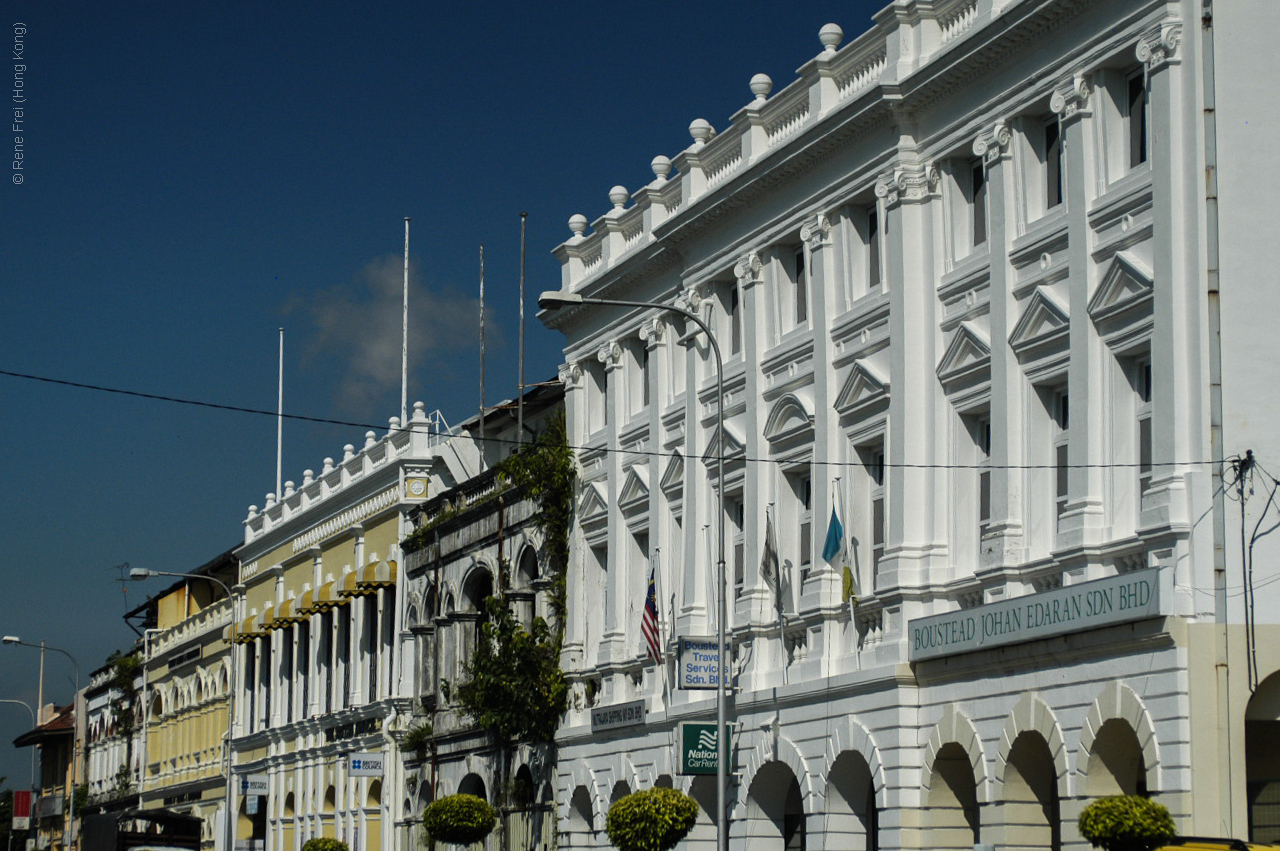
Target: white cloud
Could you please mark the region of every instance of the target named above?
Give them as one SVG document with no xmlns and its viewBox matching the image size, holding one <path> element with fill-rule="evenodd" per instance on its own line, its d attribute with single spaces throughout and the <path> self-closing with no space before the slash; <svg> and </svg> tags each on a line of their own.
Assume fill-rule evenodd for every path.
<svg viewBox="0 0 1280 851">
<path fill-rule="evenodd" d="M 394 255 L 373 260 L 355 275 L 349 284 L 322 291 L 301 306 L 316 328 L 307 352 L 307 360 L 337 361 L 342 365 L 336 381 L 337 407 L 347 413 L 375 416 L 381 412 L 374 410 L 392 396 L 398 401 L 401 370 L 403 279 L 403 259 Z M 432 393 L 433 387 L 478 363 L 478 296 L 422 284 L 412 261 L 409 278 L 409 379 L 410 401 Z M 486 348 L 499 346 L 500 339 L 491 306 L 486 308 Z"/>
</svg>

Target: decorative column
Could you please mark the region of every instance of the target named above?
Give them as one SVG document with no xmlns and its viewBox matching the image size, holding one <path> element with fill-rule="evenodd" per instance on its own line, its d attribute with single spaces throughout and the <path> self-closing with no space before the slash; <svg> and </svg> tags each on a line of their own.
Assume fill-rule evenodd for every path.
<svg viewBox="0 0 1280 851">
<path fill-rule="evenodd" d="M 600 664 L 627 658 L 626 594 L 632 583 L 628 581 L 629 561 L 626 557 L 628 532 L 617 507 L 623 474 L 621 452 L 606 452 L 603 462 L 606 470 L 606 484 L 609 504 L 607 541 L 608 553 L 603 625 L 603 638 L 596 658 Z M 619 446 L 619 431 L 625 417 L 626 395 L 623 348 L 614 340 L 608 340 L 597 349 L 597 360 L 604 366 L 606 391 L 604 403 L 607 408 L 604 446 L 612 448 Z"/>
<path fill-rule="evenodd" d="M 945 580 L 949 568 L 945 547 L 946 488 L 944 471 L 928 466 L 945 461 L 945 403 L 936 376 L 938 310 L 936 292 L 934 216 L 929 204 L 936 199 L 940 176 L 936 166 L 922 162 L 902 163 L 876 183 L 875 194 L 883 201 L 887 290 L 890 298 L 890 328 L 893 355 L 890 367 L 889 418 L 886 439 L 887 521 L 885 549 L 875 589 L 876 594 Z"/>
<path fill-rule="evenodd" d="M 585 431 L 587 414 L 583 389 L 583 369 L 579 363 L 571 362 L 559 366 L 558 377 L 565 389 L 566 431 L 570 445 L 577 445 Z M 561 667 L 567 671 L 575 671 L 585 666 L 585 636 L 586 613 L 583 606 L 568 606 L 561 653 Z M 585 547 L 575 545 L 582 540 L 576 522 L 570 533 L 575 539 L 569 549 L 569 563 L 565 565 L 566 600 L 584 600 L 583 563 L 591 555 L 584 552 Z"/>
<path fill-rule="evenodd" d="M 1023 562 L 1024 533 L 1023 478 L 1021 468 L 1026 462 L 1026 447 L 1023 437 L 1024 413 L 1028 390 L 1019 361 L 1007 342 L 1020 316 L 1014 292 L 1018 280 L 1009 258 L 1009 246 L 1017 234 L 1016 201 L 1018 196 L 1011 154 L 1012 135 L 1008 124 L 1001 119 L 974 141 L 972 152 L 983 160 L 988 197 L 989 292 L 990 386 L 991 467 L 990 520 L 986 536 L 979 542 L 979 573 L 994 572 Z"/>
<path fill-rule="evenodd" d="M 687 347 L 685 359 L 685 466 L 683 532 L 683 564 L 681 592 L 678 599 L 677 633 L 681 635 L 711 635 L 714 592 L 710 579 L 715 566 L 710 562 L 709 525 L 713 519 L 714 499 L 708 461 L 704 459 L 710 445 L 713 427 L 703 427 L 699 391 L 702 385 L 700 365 L 710 350 L 696 327 L 690 323 L 685 326 L 685 334 L 677 341 Z M 687 286 L 676 300 L 677 306 L 694 313 L 701 313 L 706 296 L 700 287 Z"/>
<path fill-rule="evenodd" d="M 1104 364 L 1109 355 L 1088 315 L 1088 305 L 1096 275 L 1091 255 L 1094 239 L 1086 214 L 1093 199 L 1097 173 L 1090 83 L 1081 73 L 1055 88 L 1049 106 L 1059 117 L 1064 161 L 1063 192 L 1068 222 L 1069 353 L 1068 382 L 1068 497 L 1065 510 L 1060 517 L 1053 550 L 1065 550 L 1101 541 L 1106 521 L 1102 498 L 1104 465 L 1107 460 L 1103 452 L 1105 420 Z"/>
</svg>

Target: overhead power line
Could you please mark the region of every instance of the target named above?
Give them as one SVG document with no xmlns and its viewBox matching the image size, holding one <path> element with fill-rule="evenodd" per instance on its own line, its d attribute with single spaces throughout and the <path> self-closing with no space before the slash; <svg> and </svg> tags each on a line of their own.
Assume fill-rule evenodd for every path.
<svg viewBox="0 0 1280 851">
<path fill-rule="evenodd" d="M 169 403 L 264 416 L 276 417 L 281 415 L 277 411 L 223 404 L 53 378 L 0 369 L 0 376 L 4 376 L 68 387 Z M 1125 462 L 1086 464 L 992 464 L 920 463 L 892 462 L 885 460 L 882 466 L 891 469 L 946 470 L 1050 470 L 1062 467 L 1076 469 L 1135 469 L 1142 465 L 1138 462 Z M 860 460 L 840 461 L 798 457 L 794 454 L 779 458 L 754 458 L 739 454 L 725 455 L 725 461 L 730 464 L 745 463 L 775 464 L 789 466 L 800 463 L 829 467 L 865 467 L 869 465 Z M 569 445 L 570 449 L 580 452 L 620 453 L 633 456 L 664 458 L 680 457 L 696 460 L 714 460 L 714 455 L 683 455 L 676 451 L 667 452 L 592 445 Z M 291 420 L 372 430 L 387 429 L 387 425 L 285 413 L 283 417 Z M 1168 468 L 1198 466 L 1219 466 L 1231 464 L 1235 459 L 1214 460 L 1151 461 L 1152 468 Z M 519 446 L 519 440 L 497 437 L 472 437 L 481 442 Z"/>
</svg>

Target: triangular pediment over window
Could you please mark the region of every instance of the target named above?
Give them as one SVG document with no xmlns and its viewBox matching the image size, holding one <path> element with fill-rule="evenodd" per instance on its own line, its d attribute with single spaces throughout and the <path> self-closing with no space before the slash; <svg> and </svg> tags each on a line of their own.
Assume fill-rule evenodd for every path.
<svg viewBox="0 0 1280 851">
<path fill-rule="evenodd" d="M 1104 274 L 1088 306 L 1089 315 L 1096 321 L 1102 321 L 1141 307 L 1148 308 L 1153 296 L 1153 272 L 1145 263 L 1128 252 L 1121 251 L 1116 253 Z"/>
<path fill-rule="evenodd" d="M 599 482 L 590 482 L 585 484 L 583 496 L 578 507 L 578 514 L 581 521 L 587 521 L 598 516 L 604 516 L 607 512 L 608 502 L 603 483 Z"/>
<path fill-rule="evenodd" d="M 680 452 L 674 452 L 664 471 L 659 484 L 660 489 L 670 498 L 678 497 L 683 491 L 685 462 Z"/>
<path fill-rule="evenodd" d="M 736 458 L 744 455 L 745 440 L 740 428 L 734 423 L 725 421 L 723 435 L 720 430 L 714 430 L 705 452 L 705 460 L 709 464 L 719 457 L 723 448 L 723 456 L 727 459 Z"/>
<path fill-rule="evenodd" d="M 649 474 L 647 466 L 638 463 L 627 470 L 619 497 L 619 506 L 625 510 L 643 507 L 647 507 L 649 494 L 648 478 Z"/>
<path fill-rule="evenodd" d="M 773 442 L 796 438 L 812 432 L 814 416 L 811 391 L 798 391 L 785 395 L 775 403 L 766 420 L 763 432 L 766 439 Z"/>
<path fill-rule="evenodd" d="M 1031 348 L 1061 341 L 1065 343 L 1069 328 L 1069 314 L 1066 307 L 1053 295 L 1044 288 L 1038 288 L 1030 298 L 1010 337 L 1010 346 L 1019 354 Z"/>
<path fill-rule="evenodd" d="M 937 370 L 938 378 L 945 384 L 989 368 L 991 352 L 989 338 L 986 333 L 971 322 L 961 322 L 943 355 Z"/>
<path fill-rule="evenodd" d="M 860 359 L 854 361 L 852 368 L 836 398 L 835 407 L 841 414 L 855 412 L 885 401 L 888 395 L 889 379 L 868 361 Z"/>
</svg>

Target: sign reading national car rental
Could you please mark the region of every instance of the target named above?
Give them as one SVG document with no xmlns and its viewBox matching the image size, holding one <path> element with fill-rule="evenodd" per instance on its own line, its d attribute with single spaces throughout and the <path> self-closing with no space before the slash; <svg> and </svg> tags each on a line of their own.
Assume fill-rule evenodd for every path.
<svg viewBox="0 0 1280 851">
<path fill-rule="evenodd" d="M 945 614 L 916 619 L 908 622 L 909 660 L 917 661 L 980 649 L 1011 644 L 1158 616 L 1160 612 L 1159 568 L 1150 568 L 1134 572 Z"/>
</svg>

